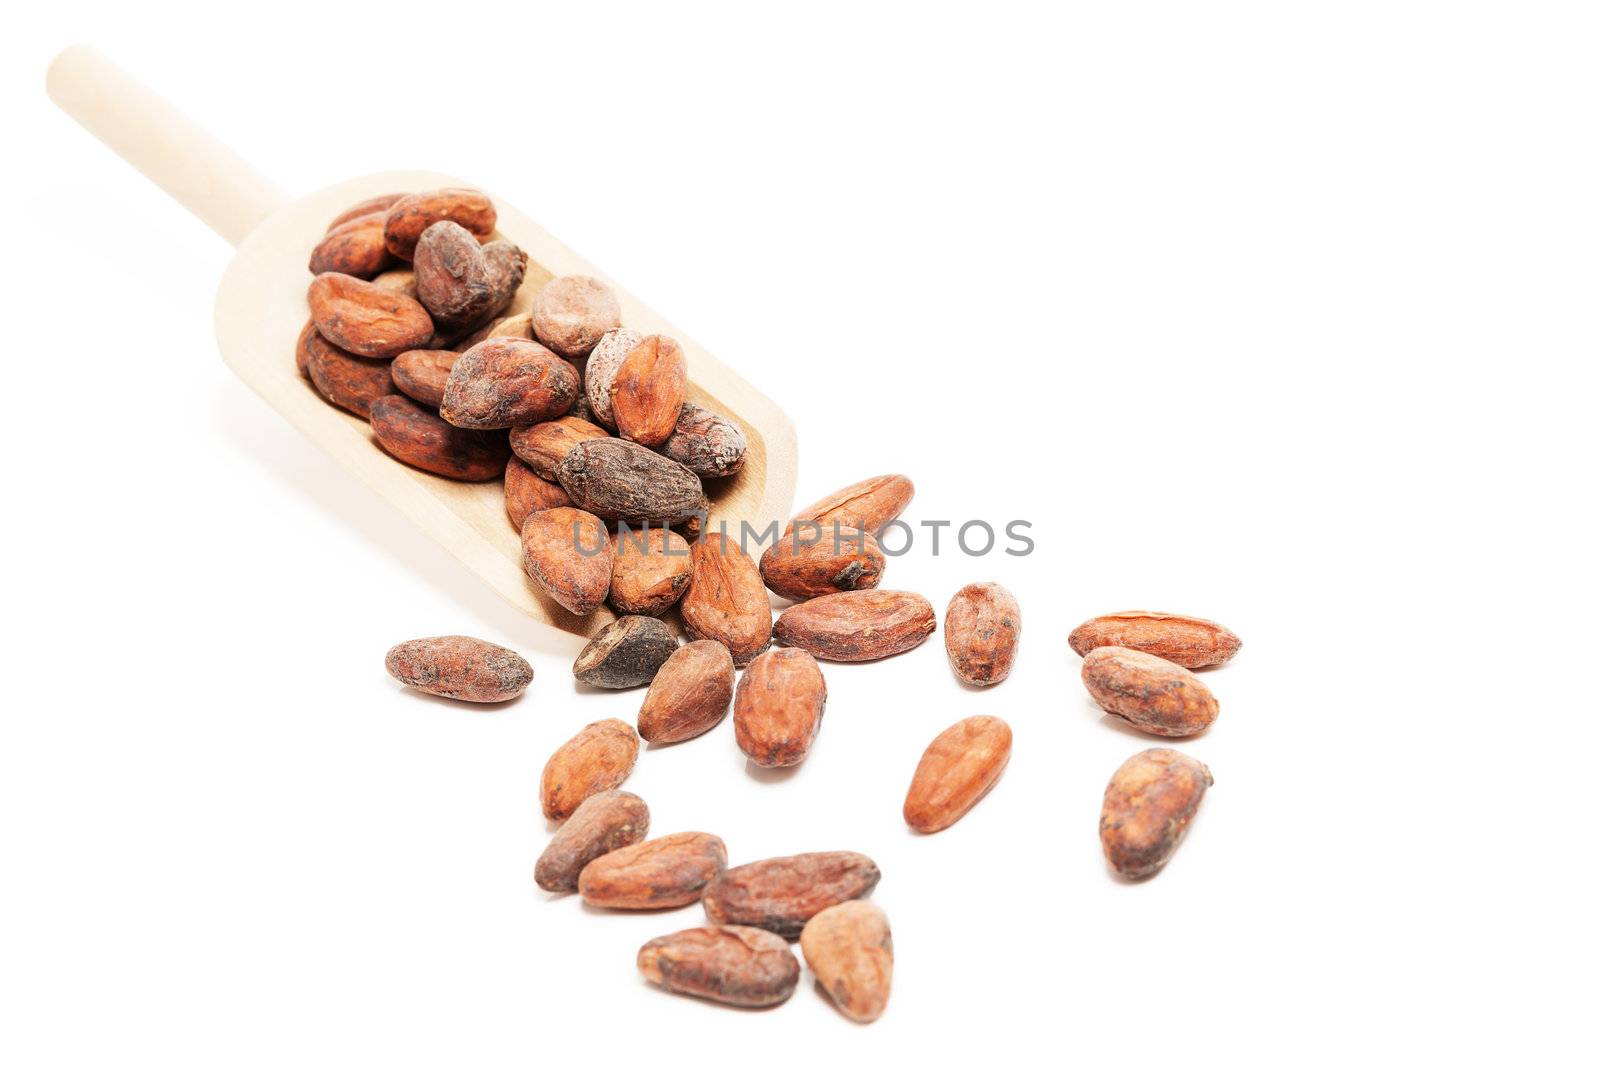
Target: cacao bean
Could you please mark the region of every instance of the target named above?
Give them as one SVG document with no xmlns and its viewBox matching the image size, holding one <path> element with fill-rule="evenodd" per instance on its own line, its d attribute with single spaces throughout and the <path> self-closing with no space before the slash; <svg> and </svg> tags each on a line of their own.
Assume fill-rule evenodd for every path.
<svg viewBox="0 0 1600 1067">
<path fill-rule="evenodd" d="M 677 649 L 662 666 L 651 683 L 638 716 L 638 732 L 644 740 L 653 743 L 674 743 L 692 738 L 712 729 L 726 714 L 734 692 L 734 663 L 726 648 L 713 640 L 692 641 Z"/>
<path fill-rule="evenodd" d="M 771 608 L 758 569 L 736 542 L 720 534 L 706 534 L 692 546 L 690 587 L 680 603 L 680 613 L 687 631 L 692 638 L 715 640 L 727 647 L 738 667 L 748 664 L 771 642 Z"/>
<path fill-rule="evenodd" d="M 1169 748 L 1152 748 L 1133 756 L 1121 765 L 1106 788 L 1100 822 L 1100 838 L 1107 861 L 1118 874 L 1128 878 L 1145 878 L 1161 870 L 1182 841 L 1212 779 L 1208 767 L 1196 760 Z"/>
<path fill-rule="evenodd" d="M 662 454 L 680 463 L 704 479 L 730 476 L 742 469 L 748 446 L 744 433 L 727 417 L 693 403 L 684 402 L 672 433 L 661 447 Z"/>
<path fill-rule="evenodd" d="M 640 948 L 636 964 L 647 980 L 668 990 L 741 1007 L 768 1007 L 787 1001 L 797 986 L 800 973 L 799 963 L 784 940 L 764 931 L 739 925 L 689 929 L 653 939 Z"/>
<path fill-rule="evenodd" d="M 1139 611 L 1127 611 L 1094 618 L 1078 626 L 1069 636 L 1070 647 L 1082 657 L 1099 647 L 1118 646 L 1148 653 L 1190 669 L 1217 665 L 1227 662 L 1241 647 L 1241 640 L 1229 629 L 1209 620 L 1181 615 Z"/>
<path fill-rule="evenodd" d="M 494 480 L 501 475 L 510 452 L 504 434 L 463 429 L 450 424 L 406 396 L 393 392 L 372 402 L 369 417 L 376 441 L 391 456 L 415 468 L 458 481 L 478 482 Z"/>
<path fill-rule="evenodd" d="M 587 798 L 618 787 L 630 774 L 638 754 L 639 741 L 633 727 L 622 720 L 612 718 L 591 723 L 556 750 L 546 764 L 541 777 L 541 807 L 546 818 L 555 821 L 566 820 Z"/>
<path fill-rule="evenodd" d="M 741 750 L 757 765 L 765 767 L 788 767 L 797 765 L 805 759 L 821 725 L 827 694 L 826 683 L 815 660 L 808 652 L 795 648 L 776 648 L 755 657 L 739 680 L 734 703 L 735 739 Z"/>
<path fill-rule="evenodd" d="M 445 385 L 459 354 L 451 350 L 429 349 L 413 349 L 398 354 L 389 366 L 395 387 L 421 404 L 437 409 L 442 402 Z"/>
<path fill-rule="evenodd" d="M 677 639 L 670 627 L 658 619 L 646 616 L 628 615 L 619 618 L 599 631 L 581 651 L 573 666 L 574 676 L 580 681 L 599 688 L 620 689 L 646 685 L 678 647 Z"/>
<path fill-rule="evenodd" d="M 507 515 L 514 529 L 520 532 L 527 517 L 534 512 L 570 505 L 570 499 L 560 486 L 544 480 L 513 455 L 508 458 L 505 470 L 504 492 Z"/>
<path fill-rule="evenodd" d="M 463 701 L 489 703 L 507 701 L 519 695 L 531 684 L 533 672 L 528 662 L 515 652 L 483 640 L 464 636 L 443 636 L 406 641 L 391 648 L 385 657 L 385 667 L 390 675 L 407 686 L 430 694 Z"/>
<path fill-rule="evenodd" d="M 916 770 L 904 804 L 904 819 L 912 828 L 922 833 L 933 833 L 947 828 L 959 820 L 994 787 L 1008 762 L 1012 745 L 1012 734 L 1008 725 L 1000 718 L 979 715 L 962 720 L 938 735 L 925 752 Z"/>
<path fill-rule="evenodd" d="M 613 537 L 614 559 L 609 600 L 618 613 L 659 616 L 680 599 L 690 582 L 691 550 L 684 538 L 669 530 L 650 528 L 642 531 L 626 530 Z"/>
<path fill-rule="evenodd" d="M 874 588 L 879 584 L 886 560 L 875 538 L 864 531 L 846 528 L 819 532 L 798 526 L 784 534 L 764 552 L 760 564 L 760 573 L 767 587 L 779 596 L 794 602 L 804 601 L 842 591 Z"/>
<path fill-rule="evenodd" d="M 345 274 L 327 273 L 317 275 L 311 282 L 308 294 L 312 317 L 320 334 L 332 344 L 354 355 L 369 358 L 390 358 L 407 349 L 424 347 L 433 334 L 432 320 L 421 304 L 406 295 Z"/>
<path fill-rule="evenodd" d="M 612 288 L 595 278 L 579 275 L 552 278 L 537 294 L 530 309 L 534 334 L 539 342 L 565 357 L 575 358 L 588 354 L 607 331 L 618 329 L 621 325 L 620 305 Z"/>
<path fill-rule="evenodd" d="M 817 914 L 799 935 L 802 952 L 819 985 L 844 1015 L 857 1022 L 869 1023 L 877 1019 L 886 1008 L 892 982 L 893 952 L 891 931 L 884 911 L 868 901 L 854 900 L 838 904 Z"/>
<path fill-rule="evenodd" d="M 610 386 L 611 408 L 620 436 L 652 449 L 664 444 L 673 433 L 683 406 L 687 384 L 687 364 L 681 348 L 672 338 L 651 334 L 642 340 L 630 352 L 619 368 Z"/>
<path fill-rule="evenodd" d="M 622 521 L 634 526 L 649 523 L 675 525 L 704 510 L 705 498 L 699 478 L 686 468 L 635 443 L 612 438 L 593 438 L 573 444 L 556 469 L 557 478 L 577 505 L 607 520 Z"/>
<path fill-rule="evenodd" d="M 866 896 L 880 880 L 880 870 L 870 858 L 858 852 L 838 851 L 808 853 L 764 860 L 727 869 L 708 882 L 702 901 L 709 923 L 759 927 L 789 939 L 797 938 L 813 916 L 842 902 Z"/>
<path fill-rule="evenodd" d="M 557 469 L 568 451 L 580 441 L 609 436 L 604 429 L 589 421 L 569 415 L 549 421 L 518 427 L 511 432 L 511 447 L 516 455 L 541 477 L 555 482 Z"/>
<path fill-rule="evenodd" d="M 706 883 L 726 866 L 726 847 L 720 838 L 709 833 L 683 832 L 652 839 L 607 853 L 584 866 L 579 878 L 579 891 L 585 902 L 595 906 L 626 910 L 668 909 L 683 906 L 698 901 Z"/>
<path fill-rule="evenodd" d="M 510 338 L 493 338 L 477 344 L 459 356 L 449 375 L 440 410 L 443 417 L 454 425 L 476 429 L 494 429 L 547 421 L 565 414 L 571 408 L 577 394 L 579 379 L 572 366 L 537 343 Z"/>
<path fill-rule="evenodd" d="M 1091 650 L 1083 660 L 1082 679 L 1091 696 L 1104 711 L 1122 718 L 1138 730 L 1158 736 L 1184 738 L 1207 729 L 1216 719 L 1220 708 L 1214 696 L 1199 678 L 1183 667 L 1145 652 L 1111 645 Z"/>
<path fill-rule="evenodd" d="M 571 507 L 557 507 L 534 512 L 526 517 L 520 531 L 524 570 L 535 583 L 566 610 L 580 616 L 592 614 L 602 603 L 609 590 L 612 560 L 605 526 L 593 514 Z"/>
<path fill-rule="evenodd" d="M 873 589 L 828 594 L 790 607 L 779 614 L 773 634 L 785 644 L 804 649 L 820 659 L 844 662 L 863 662 L 895 655 L 920 645 L 937 627 L 932 605 L 917 593 Z"/>
<path fill-rule="evenodd" d="M 1012 669 L 1020 636 L 1020 608 L 1014 596 L 998 583 L 973 583 L 964 587 L 954 595 L 947 610 L 944 634 L 947 654 L 954 672 L 966 684 L 982 687 L 997 684 L 1005 679 Z"/>
<path fill-rule="evenodd" d="M 385 241 L 390 252 L 402 259 L 411 260 L 416 246 L 423 233 L 433 224 L 443 221 L 455 222 L 476 236 L 485 238 L 493 233 L 498 216 L 491 201 L 475 189 L 447 188 L 404 196 L 388 208 L 385 220 Z"/>
<path fill-rule="evenodd" d="M 557 830 L 536 863 L 535 882 L 541 888 L 551 892 L 571 892 L 577 888 L 580 873 L 585 866 L 602 855 L 644 840 L 649 828 L 649 813 L 645 802 L 634 794 L 619 790 L 611 790 L 595 794 L 585 800 Z"/>
</svg>

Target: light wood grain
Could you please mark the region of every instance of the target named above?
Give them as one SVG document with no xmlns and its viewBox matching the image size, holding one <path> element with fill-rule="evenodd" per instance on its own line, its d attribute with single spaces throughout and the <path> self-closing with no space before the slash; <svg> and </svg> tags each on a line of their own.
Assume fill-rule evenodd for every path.
<svg viewBox="0 0 1600 1067">
<path fill-rule="evenodd" d="M 521 568 L 519 537 L 506 518 L 501 482 L 464 484 L 411 469 L 392 459 L 375 445 L 367 423 L 324 402 L 296 370 L 295 339 L 307 319 L 307 258 L 331 219 L 355 202 L 377 195 L 475 183 L 428 171 L 380 173 L 340 183 L 291 202 L 223 145 L 92 49 L 79 46 L 63 52 L 51 66 L 46 87 L 59 106 L 239 248 L 219 286 L 215 306 L 216 331 L 223 358 L 236 374 L 299 430 L 514 605 L 541 623 L 575 637 L 588 636 L 612 617 L 605 610 L 583 619 L 572 616 L 531 584 Z M 712 504 L 709 529 L 738 532 L 743 522 L 758 530 L 787 517 L 792 504 L 797 466 L 795 429 L 776 404 L 619 286 L 624 325 L 646 333 L 666 333 L 681 342 L 689 365 L 691 399 L 733 418 L 750 441 L 746 462 L 739 475 L 705 483 Z M 512 308 L 524 311 L 540 285 L 557 274 L 584 273 L 612 281 L 491 190 L 499 214 L 499 231 L 530 254 L 527 278 Z"/>
</svg>

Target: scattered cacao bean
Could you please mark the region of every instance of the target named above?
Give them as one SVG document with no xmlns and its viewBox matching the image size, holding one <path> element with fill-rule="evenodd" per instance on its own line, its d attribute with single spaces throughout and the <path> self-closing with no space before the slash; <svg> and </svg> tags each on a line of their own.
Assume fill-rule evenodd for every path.
<svg viewBox="0 0 1600 1067">
<path fill-rule="evenodd" d="M 1107 713 L 1120 717 L 1144 733 L 1167 737 L 1185 737 L 1202 732 L 1216 720 L 1220 707 L 1209 689 L 1196 675 L 1172 662 L 1141 651 L 1113 646 L 1104 646 L 1090 651 L 1084 658 L 1081 677 L 1092 698 Z"/>
<path fill-rule="evenodd" d="M 801 950 L 819 985 L 844 1015 L 857 1022 L 869 1023 L 877 1019 L 886 1008 L 892 982 L 893 950 L 891 931 L 884 911 L 868 901 L 852 900 L 825 909 L 809 921 L 800 935 Z"/>
<path fill-rule="evenodd" d="M 660 668 L 678 647 L 677 639 L 671 628 L 657 618 L 626 614 L 604 627 L 582 649 L 573 666 L 573 674 L 580 682 L 600 688 L 614 689 L 631 688 L 649 684 Z"/>
<path fill-rule="evenodd" d="M 761 654 L 751 661 L 739 680 L 734 703 L 735 739 L 741 750 L 757 765 L 765 767 L 788 767 L 798 765 L 807 755 L 821 724 L 827 696 L 826 683 L 813 656 L 799 648 L 776 648 Z"/>
<path fill-rule="evenodd" d="M 483 640 L 464 636 L 442 636 L 408 641 L 390 648 L 385 659 L 385 667 L 390 675 L 407 686 L 433 695 L 471 702 L 491 703 L 509 700 L 521 694 L 531 682 L 534 673 L 528 662 L 515 652 Z"/>
<path fill-rule="evenodd" d="M 791 520 L 791 525 L 804 521 L 815 522 L 826 531 L 836 522 L 841 526 L 864 530 L 878 536 L 884 526 L 902 513 L 914 494 L 913 483 L 903 475 L 892 474 L 872 477 L 835 492 L 796 513 Z"/>
<path fill-rule="evenodd" d="M 727 865 L 726 847 L 720 838 L 709 833 L 683 832 L 660 837 L 612 851 L 590 862 L 579 875 L 579 891 L 584 901 L 594 906 L 630 910 L 660 909 L 680 907 L 698 901 L 706 883 Z"/>
<path fill-rule="evenodd" d="M 650 940 L 638 951 L 637 966 L 647 980 L 668 990 L 741 1007 L 769 1007 L 786 1001 L 793 994 L 800 977 L 800 966 L 785 940 L 762 930 L 737 925 L 689 929 Z"/>
<path fill-rule="evenodd" d="M 760 564 L 760 572 L 767 587 L 779 596 L 795 603 L 843 591 L 874 588 L 879 584 L 886 560 L 874 537 L 864 531 L 847 528 L 830 529 L 823 531 L 802 527 L 786 532 L 764 552 Z"/>
<path fill-rule="evenodd" d="M 1008 725 L 998 717 L 979 715 L 962 720 L 939 734 L 925 751 L 913 777 L 903 808 L 904 820 L 914 829 L 922 833 L 933 833 L 947 828 L 962 818 L 998 781 L 1009 759 L 1012 745 L 1012 733 Z"/>
<path fill-rule="evenodd" d="M 1096 617 L 1078 626 L 1069 636 L 1070 647 L 1081 656 L 1103 646 L 1118 646 L 1148 653 L 1190 669 L 1217 665 L 1227 662 L 1241 647 L 1241 640 L 1229 629 L 1209 620 L 1181 615 L 1139 611 L 1128 611 Z"/>
<path fill-rule="evenodd" d="M 879 868 L 869 857 L 857 852 L 837 851 L 808 853 L 769 859 L 726 869 L 709 882 L 701 899 L 710 924 L 733 924 L 763 928 L 791 940 L 800 936 L 808 921 L 826 908 L 867 895 L 881 879 Z"/>
<path fill-rule="evenodd" d="M 964 587 L 953 596 L 946 613 L 944 635 L 947 654 L 955 674 L 967 684 L 980 687 L 998 684 L 1008 676 L 1013 666 L 1021 629 L 1020 608 L 1015 597 L 998 583 L 973 583 Z"/>
<path fill-rule="evenodd" d="M 734 663 L 727 649 L 716 641 L 700 640 L 688 643 L 677 649 L 655 675 L 639 712 L 637 730 L 644 740 L 653 743 L 674 743 L 692 738 L 712 729 L 726 714 L 734 692 Z"/>
<path fill-rule="evenodd" d="M 829 594 L 791 606 L 779 614 L 773 633 L 782 643 L 808 651 L 820 659 L 847 662 L 869 661 L 895 655 L 920 645 L 936 628 L 935 612 L 927 599 L 916 593 L 875 589 L 867 589 Z"/>
<path fill-rule="evenodd" d="M 619 790 L 610 790 L 588 797 L 558 829 L 535 864 L 535 882 L 541 888 L 551 892 L 570 892 L 576 889 L 581 870 L 599 856 L 644 840 L 648 832 L 649 812 L 645 802 L 634 794 Z"/>
<path fill-rule="evenodd" d="M 384 213 L 377 212 L 351 219 L 330 230 L 312 252 L 308 266 L 313 274 L 333 272 L 370 280 L 394 262 L 383 241 Z"/>
<path fill-rule="evenodd" d="M 555 821 L 565 820 L 589 797 L 618 787 L 630 774 L 638 755 L 639 741 L 632 725 L 614 718 L 591 723 L 556 750 L 546 764 L 541 777 L 541 807 L 546 818 Z"/>
<path fill-rule="evenodd" d="M 1126 878 L 1145 878 L 1161 870 L 1181 842 L 1213 778 L 1205 764 L 1169 748 L 1151 748 L 1128 759 L 1116 771 L 1106 789 L 1100 822 L 1100 834 L 1103 851 L 1112 869 Z"/>
<path fill-rule="evenodd" d="M 772 629 L 770 604 L 757 567 L 735 541 L 720 534 L 706 534 L 691 547 L 692 559 L 690 587 L 680 603 L 680 613 L 686 629 L 692 638 L 715 640 L 727 647 L 737 666 L 746 666 L 770 644 Z"/>
</svg>

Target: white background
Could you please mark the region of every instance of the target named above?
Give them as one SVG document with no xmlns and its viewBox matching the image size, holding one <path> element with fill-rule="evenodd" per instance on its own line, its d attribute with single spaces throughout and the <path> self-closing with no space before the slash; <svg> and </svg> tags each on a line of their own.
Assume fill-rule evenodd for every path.
<svg viewBox="0 0 1600 1067">
<path fill-rule="evenodd" d="M 1592 5 L 1531 3 L 1125 4 L 1065 8 L 567 4 L 188 7 L 58 2 L 12 18 L 4 39 L 5 520 L 0 1057 L 11 1063 L 360 1063 L 989 1061 L 996 1053 L 1077 1063 L 1579 1057 L 1578 1015 L 1594 1005 L 1596 281 L 1600 251 L 1600 70 Z M 606 915 L 536 891 L 537 773 L 551 750 L 589 720 L 635 714 L 641 695 L 577 692 L 570 657 L 292 432 L 216 359 L 209 312 L 230 249 L 45 102 L 41 80 L 50 53 L 77 39 L 96 42 L 293 191 L 411 165 L 456 172 L 508 197 L 780 401 L 801 435 L 800 504 L 868 474 L 904 470 L 919 486 L 907 520 L 1030 519 L 1039 549 L 1025 560 L 918 551 L 890 563 L 885 582 L 944 602 L 968 580 L 1002 580 L 1023 602 L 1025 635 L 1015 675 L 993 692 L 962 691 L 935 641 L 890 663 L 825 667 L 831 701 L 811 759 L 776 781 L 748 771 L 726 723 L 702 739 L 642 756 L 628 787 L 648 799 L 656 831 L 714 830 L 738 862 L 808 849 L 858 848 L 878 859 L 898 954 L 892 1005 L 871 1028 L 844 1021 L 809 983 L 774 1012 L 741 1012 L 658 992 L 635 974 L 634 949 L 700 914 Z M 1209 615 L 1245 638 L 1235 663 L 1207 676 L 1224 710 L 1209 734 L 1184 744 L 1217 778 L 1188 840 L 1163 875 L 1136 886 L 1109 877 L 1094 833 L 1105 779 L 1147 741 L 1101 716 L 1085 697 L 1064 635 L 1084 617 L 1132 606 Z M 1011 721 L 1016 755 L 996 791 L 950 832 L 917 838 L 898 809 L 921 748 L 948 723 L 977 712 Z M 530 693 L 502 711 L 475 711 L 403 692 L 381 669 L 392 642 L 458 631 L 522 648 L 538 671 Z"/>
</svg>

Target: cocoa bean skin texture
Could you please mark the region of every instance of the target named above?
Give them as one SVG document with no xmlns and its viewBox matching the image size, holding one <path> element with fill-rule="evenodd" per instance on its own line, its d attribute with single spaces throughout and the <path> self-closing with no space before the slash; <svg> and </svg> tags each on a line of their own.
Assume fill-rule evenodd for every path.
<svg viewBox="0 0 1600 1067">
<path fill-rule="evenodd" d="M 1120 717 L 1142 732 L 1162 737 L 1186 737 L 1202 732 L 1214 722 L 1220 710 L 1217 701 L 1205 684 L 1187 669 L 1153 655 L 1132 649 L 1107 646 L 1090 651 L 1083 661 L 1082 678 L 1092 698 L 1105 712 Z"/>
<path fill-rule="evenodd" d="M 412 349 L 398 354 L 389 367 L 395 388 L 423 405 L 437 409 L 442 402 L 445 385 L 459 354 L 450 350 L 428 349 Z"/>
<path fill-rule="evenodd" d="M 613 289 L 597 279 L 579 274 L 553 278 L 536 295 L 530 310 L 534 334 L 538 341 L 564 357 L 575 358 L 588 354 L 608 331 L 621 327 L 620 306 Z"/>
<path fill-rule="evenodd" d="M 384 214 L 380 212 L 352 219 L 329 231 L 311 253 L 308 266 L 312 274 L 340 273 L 363 279 L 371 279 L 392 264 L 393 260 L 383 241 Z"/>
<path fill-rule="evenodd" d="M 864 530 L 878 536 L 883 526 L 900 515 L 909 504 L 914 494 L 914 486 L 910 479 L 902 475 L 890 474 L 871 477 L 835 492 L 796 513 L 791 520 L 791 525 L 804 521 L 816 522 L 826 530 L 836 522 L 843 526 Z"/>
<path fill-rule="evenodd" d="M 763 552 L 759 570 L 767 587 L 779 596 L 796 603 L 838 592 L 874 588 L 879 584 L 886 560 L 874 537 L 863 531 L 847 528 L 829 529 L 820 533 L 806 527 L 787 532 Z"/>
<path fill-rule="evenodd" d="M 423 306 L 406 295 L 345 274 L 325 273 L 312 279 L 308 292 L 311 314 L 319 333 L 332 344 L 354 355 L 372 359 L 388 359 L 406 350 L 424 346 L 433 335 L 433 323 Z"/>
<path fill-rule="evenodd" d="M 411 299 L 416 300 L 416 292 L 415 273 L 408 267 L 404 267 L 385 271 L 371 280 L 373 284 L 388 291 L 400 293 Z"/>
<path fill-rule="evenodd" d="M 905 822 L 920 833 L 932 833 L 944 830 L 958 821 L 994 787 L 1008 762 L 1012 745 L 1012 731 L 1003 720 L 990 716 L 974 716 L 958 722 L 937 736 L 925 752 L 916 770 L 903 807 Z"/>
<path fill-rule="evenodd" d="M 408 641 L 392 647 L 386 655 L 385 666 L 390 675 L 407 686 L 430 694 L 468 702 L 493 703 L 507 701 L 521 694 L 532 681 L 533 670 L 525 659 L 511 650 L 479 639 L 463 636 L 443 636 Z"/>
<path fill-rule="evenodd" d="M 330 403 L 363 418 L 369 417 L 373 401 L 394 391 L 388 365 L 381 361 L 360 358 L 331 345 L 314 330 L 302 337 L 306 362 L 305 373 L 319 394 Z"/>
<path fill-rule="evenodd" d="M 516 455 L 541 477 L 555 482 L 558 466 L 572 447 L 584 440 L 608 437 L 604 429 L 587 420 L 569 415 L 549 421 L 518 427 L 511 432 L 511 446 Z"/>
<path fill-rule="evenodd" d="M 607 625 L 588 642 L 574 662 L 573 674 L 580 682 L 600 688 L 615 689 L 632 688 L 649 684 L 661 667 L 678 648 L 677 637 L 666 624 L 653 617 L 631 615 L 622 617 Z"/>
<path fill-rule="evenodd" d="M 570 500 L 560 486 L 546 481 L 535 474 L 514 455 L 508 458 L 505 470 L 504 491 L 507 515 L 512 527 L 520 532 L 528 516 L 534 512 L 570 505 Z"/>
<path fill-rule="evenodd" d="M 732 657 L 724 646 L 714 641 L 702 640 L 691 642 L 677 649 L 655 675 L 639 712 L 637 728 L 641 738 L 652 743 L 675 743 L 699 736 L 717 725 L 726 715 L 734 694 L 735 672 Z"/>
<path fill-rule="evenodd" d="M 758 1008 L 774 1006 L 788 1000 L 799 983 L 800 967 L 786 941 L 762 930 L 730 925 L 686 930 L 650 940 L 639 951 L 636 964 L 645 979 L 668 990 L 741 1007 Z"/>
<path fill-rule="evenodd" d="M 337 216 L 328 224 L 326 232 L 331 232 L 345 223 L 358 218 L 376 213 L 385 216 L 390 207 L 407 194 L 396 193 L 370 198 L 353 205 Z"/>
<path fill-rule="evenodd" d="M 580 804 L 569 819 L 559 827 L 535 865 L 535 883 L 548 892 L 570 892 L 576 890 L 581 870 L 599 856 L 644 840 L 649 829 L 649 813 L 645 802 L 634 794 L 619 790 L 611 790 L 593 795 Z"/>
<path fill-rule="evenodd" d="M 1243 644 L 1235 633 L 1217 623 L 1195 617 L 1143 611 L 1129 611 L 1096 617 L 1078 626 L 1069 636 L 1069 646 L 1082 657 L 1099 647 L 1118 646 L 1148 653 L 1190 669 L 1219 665 L 1231 659 Z"/>
<path fill-rule="evenodd" d="M 301 375 L 309 379 L 309 365 L 312 353 L 312 339 L 322 340 L 316 332 L 314 322 L 309 319 L 297 339 L 295 349 L 296 366 Z"/>
<path fill-rule="evenodd" d="M 734 702 L 735 739 L 741 750 L 757 765 L 765 767 L 792 767 L 805 759 L 821 725 L 827 697 L 826 683 L 814 658 L 802 649 L 776 648 L 759 655 L 748 666 L 739 680 Z"/>
<path fill-rule="evenodd" d="M 651 528 L 647 530 L 618 532 L 613 539 L 614 558 L 609 601 L 619 613 L 659 616 L 680 599 L 690 583 L 691 550 L 684 538 L 669 530 Z"/>
<path fill-rule="evenodd" d="M 681 907 L 698 901 L 707 882 L 727 866 L 726 847 L 720 838 L 709 833 L 686 832 L 667 835 L 610 852 L 586 865 L 579 878 L 579 892 L 590 905 L 622 910 L 651 910 Z"/>
<path fill-rule="evenodd" d="M 593 421 L 613 431 L 616 427 L 611 407 L 610 388 L 623 362 L 635 346 L 644 339 L 644 335 L 629 329 L 614 329 L 605 333 L 589 355 L 585 369 L 585 394 Z"/>
<path fill-rule="evenodd" d="M 584 511 L 569 507 L 557 507 L 531 513 L 524 521 L 521 531 L 524 570 L 534 582 L 566 610 L 580 616 L 592 614 L 602 603 L 609 589 L 612 561 L 605 527 L 596 517 Z M 607 546 L 605 551 L 597 551 L 602 544 Z M 584 554 L 595 549 L 594 555 Z"/>
<path fill-rule="evenodd" d="M 385 242 L 391 253 L 405 260 L 411 260 L 417 243 L 425 231 L 435 223 L 448 220 L 457 223 L 476 236 L 485 238 L 494 232 L 497 214 L 490 200 L 475 189 L 447 188 L 404 196 L 388 208 L 385 219 Z"/>
<path fill-rule="evenodd" d="M 565 415 L 576 399 L 579 381 L 575 368 L 537 343 L 511 338 L 492 338 L 475 345 L 459 356 L 449 375 L 441 405 L 441 415 L 453 424 L 474 429 L 494 429 L 547 421 Z"/>
<path fill-rule="evenodd" d="M 693 403 L 685 402 L 672 433 L 661 447 L 662 454 L 680 463 L 704 479 L 731 476 L 743 468 L 749 444 L 742 431 L 727 417 Z"/>
<path fill-rule="evenodd" d="M 819 985 L 844 1015 L 857 1022 L 871 1023 L 885 1011 L 891 988 L 893 969 L 892 933 L 885 912 L 870 902 L 855 899 L 827 909 L 815 916 L 800 935 L 801 950 Z"/>
<path fill-rule="evenodd" d="M 705 498 L 699 478 L 681 465 L 635 443 L 613 438 L 594 438 L 576 443 L 561 461 L 556 470 L 558 481 L 578 505 L 609 521 L 621 521 L 637 526 L 646 523 L 677 525 L 703 509 Z"/>
<path fill-rule="evenodd" d="M 478 239 L 458 224 L 445 220 L 429 225 L 415 245 L 413 263 L 418 299 L 428 311 L 439 330 L 448 332 L 484 313 L 492 298 L 487 260 Z"/>
<path fill-rule="evenodd" d="M 1124 877 L 1134 879 L 1149 877 L 1162 868 L 1182 841 L 1207 789 L 1214 781 L 1206 765 L 1172 749 L 1153 748 L 1132 756 L 1117 769 L 1106 789 L 1100 821 L 1100 834 L 1103 851 L 1112 869 Z"/>
<path fill-rule="evenodd" d="M 379 398 L 372 404 L 369 418 L 377 443 L 393 457 L 415 468 L 458 481 L 475 482 L 490 481 L 500 476 L 510 453 L 503 434 L 461 429 L 446 422 L 408 397 L 394 393 Z"/>
<path fill-rule="evenodd" d="M 708 883 L 701 901 L 710 924 L 734 924 L 762 928 L 790 940 L 798 938 L 809 920 L 823 910 L 870 893 L 882 877 L 878 867 L 870 858 L 857 852 L 839 851 L 809 853 L 775 858 L 729 868 Z"/>
<path fill-rule="evenodd" d="M 545 765 L 541 778 L 541 806 L 546 819 L 564 821 L 586 800 L 599 793 L 614 789 L 627 779 L 638 755 L 639 741 L 632 725 L 615 718 L 592 722 L 559 748 Z"/>
<path fill-rule="evenodd" d="M 954 672 L 966 684 L 982 687 L 993 685 L 1005 680 L 1013 666 L 1021 631 L 1020 606 L 1012 594 L 998 583 L 973 583 L 964 587 L 954 595 L 947 610 L 944 634 L 947 654 Z"/>
<path fill-rule="evenodd" d="M 794 605 L 779 614 L 773 633 L 784 644 L 807 650 L 819 659 L 843 662 L 865 662 L 895 655 L 920 645 L 937 627 L 932 605 L 922 596 L 910 592 L 870 589 L 830 594 Z"/>
<path fill-rule="evenodd" d="M 691 638 L 716 640 L 728 648 L 736 665 L 742 667 L 754 660 L 771 641 L 771 607 L 757 567 L 736 542 L 719 534 L 706 534 L 693 545 L 690 587 L 680 603 L 680 615 Z"/>
<path fill-rule="evenodd" d="M 673 338 L 650 334 L 632 349 L 619 368 L 610 386 L 611 408 L 620 436 L 650 448 L 660 447 L 673 434 L 682 410 L 687 384 L 687 364 L 681 348 Z"/>
</svg>

